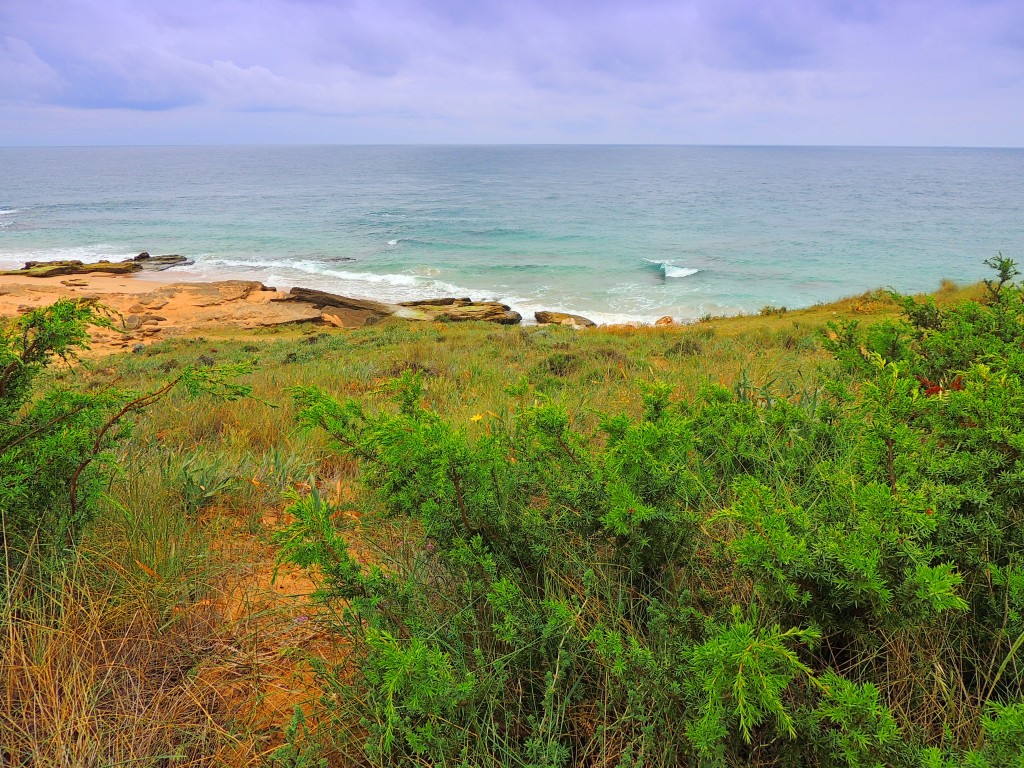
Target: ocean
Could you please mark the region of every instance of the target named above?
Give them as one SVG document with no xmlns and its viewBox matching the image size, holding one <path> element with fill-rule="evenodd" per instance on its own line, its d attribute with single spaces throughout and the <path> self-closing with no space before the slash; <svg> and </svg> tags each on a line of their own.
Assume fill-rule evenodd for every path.
<svg viewBox="0 0 1024 768">
<path fill-rule="evenodd" d="M 825 148 L 625 146 L 248 146 L 223 147 L 0 148 L 0 266 L 12 268 L 27 260 L 125 258 L 143 251 L 187 255 L 195 265 L 163 274 L 183 280 L 245 278 L 284 288 L 297 285 L 389 301 L 457 295 L 505 301 L 529 318 L 537 308 L 577 312 L 600 322 L 649 321 L 666 314 L 683 321 L 707 314 L 755 312 L 764 305 L 802 307 L 883 286 L 905 292 L 934 290 L 942 278 L 971 283 L 987 275 L 983 261 L 1000 253 L 1024 261 L 1024 149 Z"/>
</svg>

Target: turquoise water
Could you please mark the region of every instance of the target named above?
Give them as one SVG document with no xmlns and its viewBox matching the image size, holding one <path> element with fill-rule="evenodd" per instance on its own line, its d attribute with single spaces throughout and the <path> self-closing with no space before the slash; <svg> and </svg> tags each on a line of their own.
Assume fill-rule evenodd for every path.
<svg viewBox="0 0 1024 768">
<path fill-rule="evenodd" d="M 934 290 L 942 277 L 971 282 L 987 274 L 981 262 L 999 252 L 1024 261 L 1024 150 L 952 149 L 631 147 L 220 147 L 0 149 L 0 265 L 15 266 L 31 258 L 123 258 L 141 251 L 184 254 L 195 259 L 195 265 L 175 272 L 183 278 L 248 277 L 281 287 L 300 285 L 389 301 L 454 294 L 501 299 L 527 314 L 536 309 L 571 310 L 605 321 L 754 311 L 766 304 L 800 307 L 882 286 L 905 291 Z"/>
</svg>

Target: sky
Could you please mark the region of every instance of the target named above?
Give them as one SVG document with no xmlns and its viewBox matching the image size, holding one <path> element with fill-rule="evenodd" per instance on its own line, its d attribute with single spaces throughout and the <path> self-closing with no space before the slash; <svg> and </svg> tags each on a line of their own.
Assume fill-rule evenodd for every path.
<svg viewBox="0 0 1024 768">
<path fill-rule="evenodd" d="M 502 143 L 616 143 L 953 146 L 1024 146 L 1024 0 L 297 0 L 0 0 L 0 145 Z"/>
</svg>

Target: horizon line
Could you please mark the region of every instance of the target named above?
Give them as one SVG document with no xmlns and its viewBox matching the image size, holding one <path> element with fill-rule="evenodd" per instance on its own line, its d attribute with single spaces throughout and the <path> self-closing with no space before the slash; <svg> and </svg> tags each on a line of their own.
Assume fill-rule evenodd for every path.
<svg viewBox="0 0 1024 768">
<path fill-rule="evenodd" d="M 632 148 L 648 147 L 656 148 L 777 149 L 896 149 L 1017 150 L 1024 149 L 1024 145 L 982 145 L 894 144 L 840 144 L 725 143 L 605 142 L 431 142 L 282 142 L 278 143 L 256 142 L 197 142 L 193 143 L 85 144 L 0 144 L 0 149 L 75 149 L 154 148 L 288 148 L 292 147 L 411 148 L 419 147 L 484 148 L 534 147 L 583 148 L 607 147 Z"/>
</svg>

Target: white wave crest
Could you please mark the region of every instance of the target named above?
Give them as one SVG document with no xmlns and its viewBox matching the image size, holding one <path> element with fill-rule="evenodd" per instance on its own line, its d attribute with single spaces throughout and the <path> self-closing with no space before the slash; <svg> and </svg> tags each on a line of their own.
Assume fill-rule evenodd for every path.
<svg viewBox="0 0 1024 768">
<path fill-rule="evenodd" d="M 435 279 L 436 272 L 417 270 L 421 274 L 397 273 L 376 273 L 349 269 L 347 264 L 333 264 L 327 261 L 305 259 L 279 260 L 261 263 L 249 259 L 226 256 L 197 254 L 195 267 L 180 270 L 203 279 L 255 279 L 283 290 L 296 286 L 309 287 L 359 298 L 365 298 L 394 303 L 449 295 L 466 296 L 474 292 L 462 287 Z"/>
<path fill-rule="evenodd" d="M 700 268 L 694 268 L 679 264 L 674 260 L 660 260 L 644 258 L 644 261 L 660 268 L 666 278 L 683 278 L 691 276 L 700 272 Z"/>
<path fill-rule="evenodd" d="M 663 267 L 666 278 L 684 278 L 696 274 L 702 270 L 699 269 L 672 265 L 665 263 Z"/>
<path fill-rule="evenodd" d="M 388 247 L 389 246 L 397 246 L 401 240 L 397 239 L 392 239 L 387 242 Z"/>
</svg>

